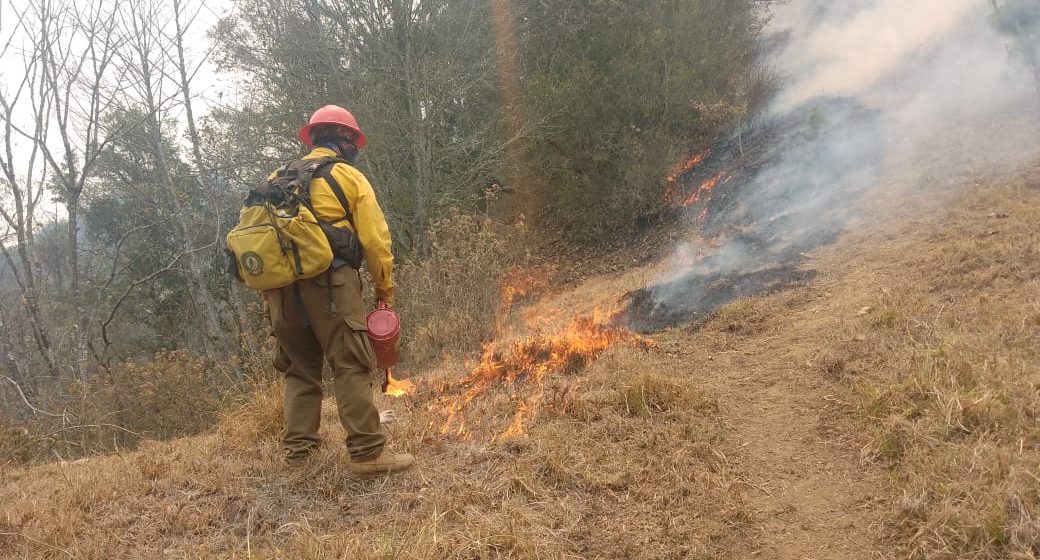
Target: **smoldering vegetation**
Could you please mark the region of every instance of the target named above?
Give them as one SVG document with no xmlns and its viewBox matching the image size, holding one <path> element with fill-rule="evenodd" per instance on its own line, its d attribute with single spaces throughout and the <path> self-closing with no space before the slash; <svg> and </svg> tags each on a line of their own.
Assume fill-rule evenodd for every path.
<svg viewBox="0 0 1040 560">
<path fill-rule="evenodd" d="M 777 7 L 768 43 L 774 51 L 774 65 L 784 76 L 784 85 L 767 108 L 705 149 L 703 160 L 677 177 L 683 193 L 702 191 L 685 210 L 699 238 L 676 248 L 675 265 L 657 284 L 631 294 L 621 318 L 636 330 L 651 331 L 702 318 L 731 299 L 781 289 L 784 276 L 796 285 L 812 274 L 778 274 L 795 270 L 807 250 L 834 241 L 859 216 L 861 195 L 872 190 L 895 198 L 927 181 L 950 181 L 962 176 L 1016 168 L 1032 157 L 1040 126 L 1030 44 L 1004 32 L 1015 24 L 993 25 L 992 7 L 962 0 L 940 6 L 923 1 L 866 0 L 852 3 L 797 2 Z M 998 16 L 1020 19 L 1017 30 L 1035 23 L 1026 13 L 998 9 Z M 727 283 L 740 289 L 711 289 Z"/>
<path fill-rule="evenodd" d="M 848 98 L 834 98 L 807 105 L 780 117 L 765 117 L 745 131 L 734 131 L 711 147 L 711 156 L 681 179 L 694 188 L 722 174 L 709 199 L 685 211 L 705 216 L 700 225 L 703 236 L 721 241 L 717 249 L 665 282 L 631 294 L 621 320 L 640 332 L 650 332 L 688 321 L 702 319 L 718 307 L 734 299 L 769 292 L 810 280 L 814 273 L 796 269 L 806 250 L 833 241 L 843 229 L 857 197 L 876 182 L 881 153 L 874 139 L 883 133 L 878 113 Z"/>
</svg>

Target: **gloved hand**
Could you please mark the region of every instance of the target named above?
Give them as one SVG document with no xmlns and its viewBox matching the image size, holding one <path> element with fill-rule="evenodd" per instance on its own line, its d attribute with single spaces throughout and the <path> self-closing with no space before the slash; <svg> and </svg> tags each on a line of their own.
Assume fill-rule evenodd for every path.
<svg viewBox="0 0 1040 560">
<path fill-rule="evenodd" d="M 377 289 L 376 292 L 377 301 L 383 303 L 389 309 L 395 309 L 395 304 L 394 291 L 391 287 L 391 289 L 386 291 Z"/>
</svg>

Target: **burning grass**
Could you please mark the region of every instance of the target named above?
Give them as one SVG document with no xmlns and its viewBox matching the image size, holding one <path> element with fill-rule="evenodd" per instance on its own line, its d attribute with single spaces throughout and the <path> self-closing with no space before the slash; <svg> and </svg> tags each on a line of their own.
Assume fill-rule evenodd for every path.
<svg viewBox="0 0 1040 560">
<path fill-rule="evenodd" d="M 215 435 L 149 446 L 128 454 L 16 473 L 0 491 L 0 500 L 14 505 L 0 514 L 0 549 L 35 558 L 110 558 L 114 552 L 127 557 L 254 558 L 532 558 L 671 558 L 675 553 L 712 556 L 749 517 L 740 488 L 732 485 L 727 459 L 714 448 L 722 434 L 715 397 L 672 369 L 684 366 L 661 355 L 648 370 L 653 343 L 611 323 L 612 312 L 570 308 L 571 319 L 561 312 L 567 299 L 543 299 L 496 326 L 511 334 L 487 348 L 478 363 L 468 366 L 452 361 L 397 399 L 383 401 L 401 420 L 388 426 L 397 450 L 416 452 L 421 464 L 413 472 L 391 479 L 360 479 L 350 476 L 334 411 L 327 405 L 323 415 L 323 448 L 306 466 L 292 471 L 279 463 L 280 385 L 260 387 L 254 400 L 224 416 Z M 506 314 L 524 290 L 506 289 L 501 309 Z M 617 298 L 585 291 L 586 298 L 610 300 Z M 701 511 L 723 512 L 706 523 Z"/>
<path fill-rule="evenodd" d="M 537 413 L 546 392 L 547 383 L 554 377 L 572 376 L 582 371 L 600 355 L 613 346 L 623 344 L 644 350 L 652 348 L 652 342 L 611 324 L 609 316 L 600 314 L 574 320 L 560 332 L 552 335 L 539 334 L 514 340 L 504 347 L 492 343 L 487 346 L 479 363 L 456 387 L 440 387 L 437 407 L 444 411 L 446 418 L 440 429 L 441 434 L 454 434 L 466 437 L 470 435 L 470 427 L 461 414 L 469 403 L 493 389 L 506 388 L 512 390 L 516 407 L 510 425 L 500 434 L 505 437 L 524 436 L 526 426 Z"/>
<path fill-rule="evenodd" d="M 702 223 L 708 213 L 715 187 L 723 180 L 728 181 L 732 179 L 732 175 L 724 171 L 719 171 L 710 177 L 702 181 L 696 188 L 688 189 L 686 176 L 697 169 L 711 153 L 710 150 L 693 155 L 685 161 L 673 167 L 667 178 L 667 187 L 662 198 L 666 206 L 673 208 L 689 208 L 700 205 L 701 209 L 699 219 Z"/>
</svg>

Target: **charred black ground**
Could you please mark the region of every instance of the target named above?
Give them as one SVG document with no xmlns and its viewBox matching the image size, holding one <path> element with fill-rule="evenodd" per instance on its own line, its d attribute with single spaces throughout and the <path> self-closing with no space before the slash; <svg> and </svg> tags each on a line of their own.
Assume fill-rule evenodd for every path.
<svg viewBox="0 0 1040 560">
<path fill-rule="evenodd" d="M 798 268 L 806 251 L 835 240 L 856 209 L 860 195 L 875 184 L 884 144 L 884 128 L 879 114 L 848 98 L 827 98 L 813 101 L 783 116 L 762 117 L 716 141 L 702 162 L 684 173 L 677 180 L 675 197 L 680 201 L 716 176 L 722 178 L 709 194 L 684 211 L 700 230 L 704 245 L 717 249 L 684 271 L 672 271 L 679 279 L 627 294 L 625 308 L 617 317 L 630 328 L 639 332 L 652 332 L 700 319 L 734 299 L 772 292 L 811 281 L 815 272 Z"/>
<path fill-rule="evenodd" d="M 801 270 L 793 265 L 787 264 L 764 268 L 755 271 L 720 274 L 699 275 L 694 278 L 683 278 L 674 282 L 657 286 L 655 289 L 675 291 L 676 297 L 670 299 L 673 303 L 655 301 L 652 290 L 641 290 L 627 294 L 625 311 L 618 317 L 618 321 L 636 332 L 645 333 L 657 332 L 679 324 L 701 322 L 720 306 L 743 297 L 772 293 L 793 286 L 806 284 L 815 277 L 816 272 L 812 270 Z"/>
</svg>

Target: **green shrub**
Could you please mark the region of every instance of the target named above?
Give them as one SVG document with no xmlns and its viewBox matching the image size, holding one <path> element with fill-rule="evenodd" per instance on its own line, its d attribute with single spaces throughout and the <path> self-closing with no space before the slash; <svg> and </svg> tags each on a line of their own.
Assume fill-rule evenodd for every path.
<svg viewBox="0 0 1040 560">
<path fill-rule="evenodd" d="M 531 133 L 530 156 L 544 188 L 547 218 L 577 241 L 594 242 L 631 230 L 637 219 L 661 211 L 667 173 L 673 164 L 713 139 L 722 128 L 734 122 L 763 99 L 771 83 L 769 75 L 756 69 L 754 40 L 762 20 L 757 1 L 714 2 L 706 0 L 652 1 L 549 0 L 523 3 L 526 113 L 529 121 L 538 124 Z"/>
</svg>

